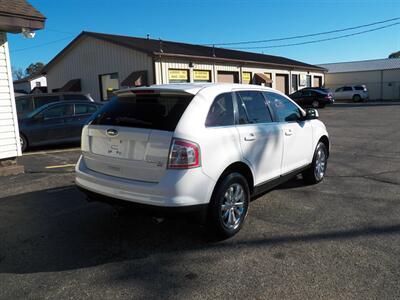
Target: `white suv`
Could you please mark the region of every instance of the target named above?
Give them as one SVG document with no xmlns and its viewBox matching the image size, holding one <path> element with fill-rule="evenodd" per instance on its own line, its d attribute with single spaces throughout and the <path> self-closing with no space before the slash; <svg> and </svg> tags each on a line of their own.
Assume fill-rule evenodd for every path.
<svg viewBox="0 0 400 300">
<path fill-rule="evenodd" d="M 82 134 L 82 154 L 76 166 L 76 183 L 92 200 L 118 204 L 127 203 L 163 210 L 205 211 L 211 228 L 222 237 L 229 237 L 239 231 L 246 217 L 251 197 L 264 192 L 300 173 L 307 183 L 318 183 L 324 178 L 329 154 L 329 139 L 325 126 L 318 118 L 317 110 L 311 109 L 306 112 L 282 93 L 269 88 L 252 85 L 224 84 L 176 84 L 172 85 L 158 85 L 120 91 L 117 96 L 101 109 L 84 128 Z"/>
<path fill-rule="evenodd" d="M 333 93 L 333 97 L 337 100 L 352 100 L 355 102 L 367 101 L 369 98 L 369 94 L 367 89 L 365 85 L 356 85 L 354 86 L 344 86 L 336 89 Z"/>
</svg>

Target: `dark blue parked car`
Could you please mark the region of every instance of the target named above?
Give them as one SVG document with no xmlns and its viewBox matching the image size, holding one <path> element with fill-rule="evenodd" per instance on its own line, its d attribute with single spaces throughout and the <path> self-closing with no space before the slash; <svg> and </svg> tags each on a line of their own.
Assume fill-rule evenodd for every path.
<svg viewBox="0 0 400 300">
<path fill-rule="evenodd" d="M 74 142 L 79 142 L 81 137 L 81 130 L 84 125 L 93 114 L 97 112 L 102 105 L 94 102 L 69 100 L 54 102 L 44 105 L 23 117 L 19 118 L 19 126 L 21 142 L 21 148 L 24 152 L 28 147 L 33 146 Z"/>
</svg>

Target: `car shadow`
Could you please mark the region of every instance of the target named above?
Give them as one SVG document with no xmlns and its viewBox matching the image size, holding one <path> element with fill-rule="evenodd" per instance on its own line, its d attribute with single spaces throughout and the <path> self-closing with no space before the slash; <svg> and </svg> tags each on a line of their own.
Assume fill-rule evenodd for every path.
<svg viewBox="0 0 400 300">
<path fill-rule="evenodd" d="M 375 235 L 400 234 L 400 224 L 388 226 L 375 226 L 323 232 L 312 232 L 300 234 L 289 233 L 249 239 L 243 233 L 224 242 L 212 239 L 203 226 L 186 218 L 179 218 L 155 221 L 150 217 L 129 214 L 118 218 L 113 217 L 111 206 L 100 204 L 88 204 L 83 195 L 72 186 L 61 189 L 39 191 L 0 199 L 0 217 L 2 221 L 0 225 L 0 273 L 22 274 L 44 272 L 54 272 L 84 268 L 125 261 L 136 264 L 137 268 L 129 271 L 129 277 L 141 279 L 161 280 L 161 275 L 169 274 L 171 280 L 175 280 L 177 276 L 174 266 L 177 262 L 182 262 L 184 255 L 200 251 L 209 251 L 247 247 L 267 247 L 287 243 L 304 243 L 327 240 L 340 240 L 365 237 Z M 213 263 L 212 259 L 203 259 L 202 263 Z M 164 289 L 169 287 L 162 284 Z M 297 184 L 295 180 L 290 184 Z"/>
</svg>

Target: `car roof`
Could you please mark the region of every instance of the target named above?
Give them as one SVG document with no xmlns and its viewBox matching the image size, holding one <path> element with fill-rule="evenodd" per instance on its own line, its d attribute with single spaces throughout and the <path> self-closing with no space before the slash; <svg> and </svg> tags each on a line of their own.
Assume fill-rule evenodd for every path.
<svg viewBox="0 0 400 300">
<path fill-rule="evenodd" d="M 56 92 L 52 93 L 44 93 L 32 94 L 28 94 L 20 95 L 15 97 L 16 99 L 21 97 L 36 97 L 53 96 L 57 96 L 69 94 L 76 95 L 83 95 L 88 96 L 88 94 L 87 93 L 77 92 Z"/>
<path fill-rule="evenodd" d="M 117 94 L 122 93 L 135 91 L 142 90 L 153 90 L 178 91 L 188 93 L 195 95 L 201 90 L 208 90 L 210 89 L 215 90 L 219 90 L 223 92 L 231 91 L 236 89 L 239 90 L 243 89 L 260 90 L 279 92 L 279 91 L 273 89 L 268 87 L 258 85 L 244 84 L 217 83 L 175 83 L 173 84 L 169 84 L 153 85 L 145 87 L 131 88 L 121 90 L 117 91 Z"/>
</svg>

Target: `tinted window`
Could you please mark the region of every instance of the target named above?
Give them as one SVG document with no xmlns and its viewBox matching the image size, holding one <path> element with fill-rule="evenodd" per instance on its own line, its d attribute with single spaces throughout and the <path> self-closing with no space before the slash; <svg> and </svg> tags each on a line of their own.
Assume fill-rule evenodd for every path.
<svg viewBox="0 0 400 300">
<path fill-rule="evenodd" d="M 364 91 L 364 87 L 360 86 L 355 86 L 354 89 L 357 90 Z"/>
<path fill-rule="evenodd" d="M 232 97 L 232 93 L 225 93 L 217 96 L 212 105 L 208 114 L 206 122 L 206 126 L 210 127 L 219 126 L 228 126 L 234 124 L 234 117 Z"/>
<path fill-rule="evenodd" d="M 352 88 L 350 87 L 343 87 L 343 91 L 352 91 Z"/>
<path fill-rule="evenodd" d="M 343 88 L 338 88 L 334 91 L 336 92 L 340 92 L 343 91 Z"/>
<path fill-rule="evenodd" d="M 57 95 L 53 96 L 35 96 L 34 98 L 35 108 L 38 108 L 46 104 L 53 102 L 59 101 L 59 96 Z"/>
<path fill-rule="evenodd" d="M 242 92 L 237 92 L 244 106 L 245 112 L 247 113 L 247 117 L 248 123 L 265 123 L 272 122 L 272 118 L 271 116 L 265 99 L 261 92 L 251 91 L 246 91 Z M 240 102 L 239 105 L 240 107 Z"/>
<path fill-rule="evenodd" d="M 63 95 L 64 100 L 88 100 L 87 96 L 80 94 L 67 94 Z"/>
<path fill-rule="evenodd" d="M 296 92 L 290 96 L 293 98 L 297 98 L 302 96 L 302 92 L 300 91 Z"/>
<path fill-rule="evenodd" d="M 272 93 L 267 93 L 267 96 L 270 101 L 271 104 L 276 113 L 279 122 L 282 122 L 297 121 L 301 118 L 301 114 L 299 108 L 289 100 L 282 96 L 278 94 Z"/>
<path fill-rule="evenodd" d="M 170 94 L 161 95 L 159 94 L 129 94 L 131 95 L 118 96 L 114 97 L 109 103 L 102 108 L 93 120 L 92 124 L 97 125 L 110 125 L 131 127 L 155 129 L 169 131 L 174 131 L 177 124 L 193 97 L 193 95 L 185 94 L 174 95 Z"/>
<path fill-rule="evenodd" d="M 97 107 L 95 105 L 81 104 L 75 104 L 75 115 L 93 114 L 93 113 L 97 111 Z"/>
<path fill-rule="evenodd" d="M 61 117 L 72 116 L 73 114 L 73 105 L 71 104 L 66 104 L 64 105 L 59 105 L 46 109 L 41 113 L 45 119 L 57 118 Z"/>
<path fill-rule="evenodd" d="M 23 114 L 29 112 L 33 110 L 33 103 L 31 99 L 31 97 L 19 97 L 17 98 L 16 99 L 16 105 L 17 113 L 19 114 Z"/>
</svg>

